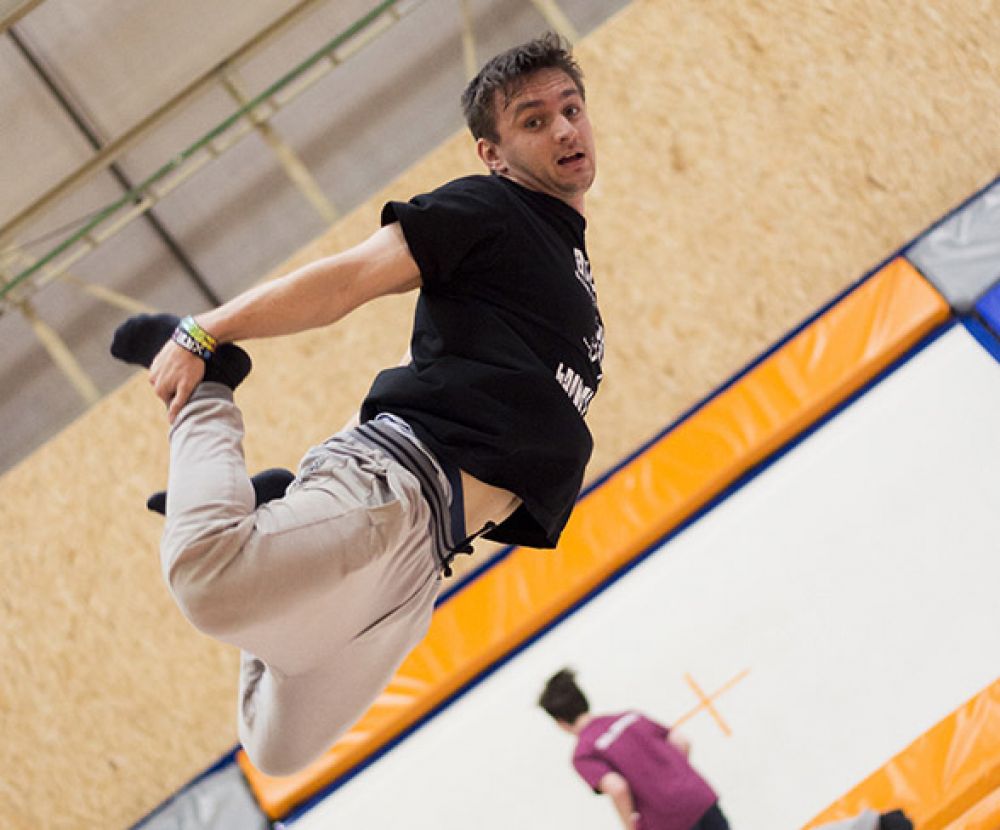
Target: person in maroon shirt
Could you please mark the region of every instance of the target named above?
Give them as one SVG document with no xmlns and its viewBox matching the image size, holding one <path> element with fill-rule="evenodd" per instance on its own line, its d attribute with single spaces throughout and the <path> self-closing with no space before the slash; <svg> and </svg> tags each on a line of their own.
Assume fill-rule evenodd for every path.
<svg viewBox="0 0 1000 830">
<path fill-rule="evenodd" d="M 689 764 L 690 743 L 667 728 L 636 711 L 605 715 L 591 715 L 588 701 L 578 686 L 573 671 L 563 669 L 548 680 L 538 704 L 566 731 L 577 737 L 572 763 L 576 770 L 592 789 L 611 798 L 626 830 L 728 830 L 729 825 L 718 805 L 718 797 L 712 788 Z"/>
</svg>

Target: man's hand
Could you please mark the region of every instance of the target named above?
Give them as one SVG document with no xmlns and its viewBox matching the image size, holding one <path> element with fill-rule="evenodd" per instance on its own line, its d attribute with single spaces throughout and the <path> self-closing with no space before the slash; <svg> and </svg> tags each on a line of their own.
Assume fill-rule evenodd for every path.
<svg viewBox="0 0 1000 830">
<path fill-rule="evenodd" d="M 375 298 L 420 288 L 420 272 L 397 222 L 380 229 L 363 242 L 344 252 L 313 262 L 279 278 L 251 288 L 221 306 L 199 315 L 197 322 L 221 344 L 291 334 L 335 323 L 356 308 Z M 198 383 L 203 379 L 206 369 L 202 359 L 169 340 L 150 364 L 150 383 L 156 394 L 168 406 L 168 419 L 172 423 Z"/>
<path fill-rule="evenodd" d="M 203 359 L 190 352 L 171 340 L 168 340 L 154 359 L 150 367 L 149 381 L 155 393 L 168 407 L 168 421 L 172 424 L 181 409 L 205 374 L 205 363 Z"/>
<path fill-rule="evenodd" d="M 686 758 L 690 757 L 691 743 L 687 738 L 678 734 L 672 729 L 668 732 L 667 741 L 672 745 Z"/>
</svg>

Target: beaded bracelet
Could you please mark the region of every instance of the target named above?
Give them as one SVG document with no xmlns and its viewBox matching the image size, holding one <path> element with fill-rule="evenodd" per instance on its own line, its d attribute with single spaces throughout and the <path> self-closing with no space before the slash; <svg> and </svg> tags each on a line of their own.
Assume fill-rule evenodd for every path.
<svg viewBox="0 0 1000 830">
<path fill-rule="evenodd" d="M 182 319 L 172 334 L 171 339 L 183 348 L 206 361 L 210 359 L 214 353 L 217 346 L 217 340 L 210 334 L 198 325 L 192 316 L 188 316 Z"/>
</svg>

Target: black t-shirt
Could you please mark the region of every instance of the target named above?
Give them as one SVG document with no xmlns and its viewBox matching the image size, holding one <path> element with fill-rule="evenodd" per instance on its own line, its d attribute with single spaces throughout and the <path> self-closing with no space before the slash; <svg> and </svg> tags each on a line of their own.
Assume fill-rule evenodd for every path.
<svg viewBox="0 0 1000 830">
<path fill-rule="evenodd" d="M 388 202 L 382 210 L 383 225 L 398 221 L 422 275 L 422 286 L 416 306 L 410 364 L 380 372 L 363 404 L 361 418 L 366 420 L 385 410 L 404 418 L 435 454 L 487 483 L 514 492 L 524 504 L 487 537 L 500 542 L 553 548 L 575 504 L 592 448 L 592 438 L 583 418 L 601 379 L 604 334 L 584 244 L 585 218 L 561 200 L 523 187 L 501 176 L 473 176 L 459 179 L 406 202 Z"/>
</svg>

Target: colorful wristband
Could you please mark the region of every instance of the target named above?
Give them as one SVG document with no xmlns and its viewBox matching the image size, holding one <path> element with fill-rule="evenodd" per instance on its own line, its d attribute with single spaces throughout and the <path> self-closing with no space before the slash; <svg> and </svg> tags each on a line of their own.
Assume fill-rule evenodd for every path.
<svg viewBox="0 0 1000 830">
<path fill-rule="evenodd" d="M 191 315 L 183 318 L 179 323 L 178 328 L 187 334 L 210 352 L 214 353 L 218 345 L 217 339 L 203 329 L 195 320 Z"/>
<path fill-rule="evenodd" d="M 187 332 L 179 326 L 173 331 L 171 338 L 172 340 L 183 348 L 201 358 L 207 362 L 213 356 L 213 351 L 197 341 Z"/>
</svg>

